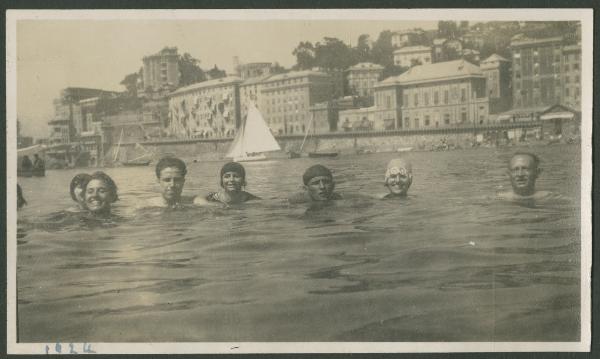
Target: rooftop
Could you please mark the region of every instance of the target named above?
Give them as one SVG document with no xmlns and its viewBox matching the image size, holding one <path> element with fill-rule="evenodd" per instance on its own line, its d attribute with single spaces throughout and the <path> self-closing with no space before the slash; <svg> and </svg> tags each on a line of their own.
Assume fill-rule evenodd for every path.
<svg viewBox="0 0 600 359">
<path fill-rule="evenodd" d="M 251 85 L 260 83 L 268 79 L 272 76 L 275 76 L 271 74 L 267 74 L 265 75 L 254 77 L 249 78 L 245 80 L 241 83 L 241 86 Z"/>
<path fill-rule="evenodd" d="M 492 62 L 496 61 L 501 62 L 510 62 L 510 61 L 499 55 L 494 53 L 495 54 L 493 54 L 481 62 L 482 64 L 488 62 Z"/>
<path fill-rule="evenodd" d="M 223 86 L 232 84 L 241 83 L 242 81 L 239 77 L 235 76 L 228 76 L 221 78 L 197 83 L 184 87 L 180 88 L 175 91 L 170 93 L 169 96 L 170 97 L 183 93 L 203 88 L 219 86 Z"/>
<path fill-rule="evenodd" d="M 461 78 L 476 77 L 484 78 L 483 73 L 479 67 L 464 60 L 455 60 L 444 62 L 414 66 L 402 74 L 397 76 L 390 77 L 378 83 L 375 87 L 379 87 L 396 84 L 400 85 L 426 82 L 444 80 L 452 80 Z"/>
<path fill-rule="evenodd" d="M 383 66 L 373 63 L 366 62 L 362 62 L 350 67 L 349 70 L 383 70 L 384 68 Z"/>
<path fill-rule="evenodd" d="M 416 46 L 409 46 L 403 47 L 400 49 L 394 51 L 394 54 L 399 53 L 406 53 L 423 52 L 427 52 L 431 51 L 431 48 L 427 46 L 418 45 Z"/>
<path fill-rule="evenodd" d="M 274 75 L 264 82 L 272 82 L 276 81 L 289 79 L 294 78 L 310 76 L 329 77 L 329 75 L 323 72 L 310 70 L 306 70 L 302 71 L 294 71 L 280 74 Z"/>
<path fill-rule="evenodd" d="M 523 34 L 517 34 L 511 38 L 510 45 L 512 47 L 528 46 L 531 45 L 548 43 L 559 42 L 564 41 L 562 36 L 551 37 L 539 38 L 534 38 L 528 37 Z"/>
</svg>

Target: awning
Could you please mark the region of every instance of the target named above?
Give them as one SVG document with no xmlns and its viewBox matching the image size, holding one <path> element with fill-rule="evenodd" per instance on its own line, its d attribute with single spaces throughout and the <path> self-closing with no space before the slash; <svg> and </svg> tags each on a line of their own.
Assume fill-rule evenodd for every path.
<svg viewBox="0 0 600 359">
<path fill-rule="evenodd" d="M 575 117 L 574 113 L 570 112 L 557 112 L 553 113 L 548 113 L 541 116 L 540 117 L 541 120 L 563 119 L 572 119 Z"/>
<path fill-rule="evenodd" d="M 39 144 L 21 149 L 17 149 L 17 155 L 18 157 L 25 156 L 31 156 L 37 153 L 41 153 L 46 151 L 47 150 L 46 146 L 45 146 Z"/>
</svg>

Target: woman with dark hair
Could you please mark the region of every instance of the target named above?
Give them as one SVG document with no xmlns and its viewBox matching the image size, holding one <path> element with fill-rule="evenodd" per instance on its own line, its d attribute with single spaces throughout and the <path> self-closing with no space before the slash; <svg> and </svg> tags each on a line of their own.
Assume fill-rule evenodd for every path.
<svg viewBox="0 0 600 359">
<path fill-rule="evenodd" d="M 69 211 L 76 212 L 81 211 L 86 209 L 85 206 L 84 190 L 91 177 L 89 174 L 84 173 L 80 173 L 75 175 L 71 181 L 69 190 L 71 198 L 77 203 L 77 206 L 68 210 Z"/>
<path fill-rule="evenodd" d="M 84 199 L 85 208 L 93 215 L 110 215 L 111 205 L 118 200 L 117 187 L 113 180 L 104 172 L 99 171 L 92 174 L 85 186 Z"/>
<path fill-rule="evenodd" d="M 229 162 L 222 167 L 220 171 L 220 186 L 223 188 L 217 192 L 211 192 L 205 198 L 207 202 L 219 202 L 227 204 L 233 204 L 242 203 L 251 200 L 260 198 L 243 190 L 246 185 L 246 175 L 244 167 L 240 164 L 236 162 Z"/>
</svg>

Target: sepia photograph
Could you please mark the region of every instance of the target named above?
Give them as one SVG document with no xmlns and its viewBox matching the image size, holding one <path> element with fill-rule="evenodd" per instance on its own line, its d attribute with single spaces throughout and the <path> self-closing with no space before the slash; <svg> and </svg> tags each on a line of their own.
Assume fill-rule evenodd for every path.
<svg viewBox="0 0 600 359">
<path fill-rule="evenodd" d="M 560 351 L 589 351 L 591 338 L 591 176 L 593 14 L 591 9 L 559 9 L 429 10 L 386 9 L 262 10 L 7 10 L 7 108 L 7 349 L 10 354 L 126 353 L 250 353 Z"/>
</svg>

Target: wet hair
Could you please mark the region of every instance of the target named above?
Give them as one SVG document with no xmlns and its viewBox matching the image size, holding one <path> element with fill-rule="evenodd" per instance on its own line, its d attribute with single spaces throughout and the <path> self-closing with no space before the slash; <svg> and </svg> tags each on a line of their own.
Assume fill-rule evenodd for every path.
<svg viewBox="0 0 600 359">
<path fill-rule="evenodd" d="M 229 162 L 222 166 L 222 167 L 220 171 L 220 175 L 219 179 L 221 187 L 223 187 L 223 175 L 228 172 L 234 172 L 238 174 L 242 177 L 242 186 L 246 186 L 246 175 L 244 167 L 239 163 L 235 162 Z"/>
<path fill-rule="evenodd" d="M 326 167 L 322 165 L 318 164 L 310 167 L 304 172 L 303 177 L 303 183 L 308 186 L 308 183 L 312 178 L 320 176 L 324 176 L 333 179 L 333 176 L 331 171 Z"/>
<path fill-rule="evenodd" d="M 18 183 L 17 186 L 17 208 L 19 209 L 23 207 L 23 206 L 27 204 L 27 202 L 24 197 L 23 194 L 22 189 Z"/>
<path fill-rule="evenodd" d="M 541 161 L 538 156 L 530 152 L 517 152 L 513 154 L 509 161 L 509 168 L 510 166 L 510 160 L 511 162 L 513 158 L 517 156 L 527 156 L 531 157 L 536 168 L 539 168 L 539 163 L 540 165 Z"/>
<path fill-rule="evenodd" d="M 74 192 L 76 187 L 83 187 L 84 189 L 91 177 L 89 174 L 85 173 L 80 173 L 76 175 L 75 175 L 71 181 L 70 186 L 70 194 L 72 199 L 76 202 L 78 201 Z"/>
<path fill-rule="evenodd" d="M 163 169 L 171 167 L 177 168 L 182 174 L 184 177 L 187 173 L 186 164 L 181 159 L 174 157 L 165 157 L 160 159 L 156 166 L 156 170 L 155 168 L 157 178 L 160 178 L 160 174 Z"/>
<path fill-rule="evenodd" d="M 85 186 L 87 189 L 87 185 L 93 180 L 100 180 L 104 182 L 112 193 L 112 198 L 111 202 L 115 202 L 119 199 L 117 191 L 118 189 L 115 183 L 110 176 L 109 176 L 105 173 L 101 171 L 97 171 L 91 175 L 89 179 L 86 183 Z"/>
</svg>

